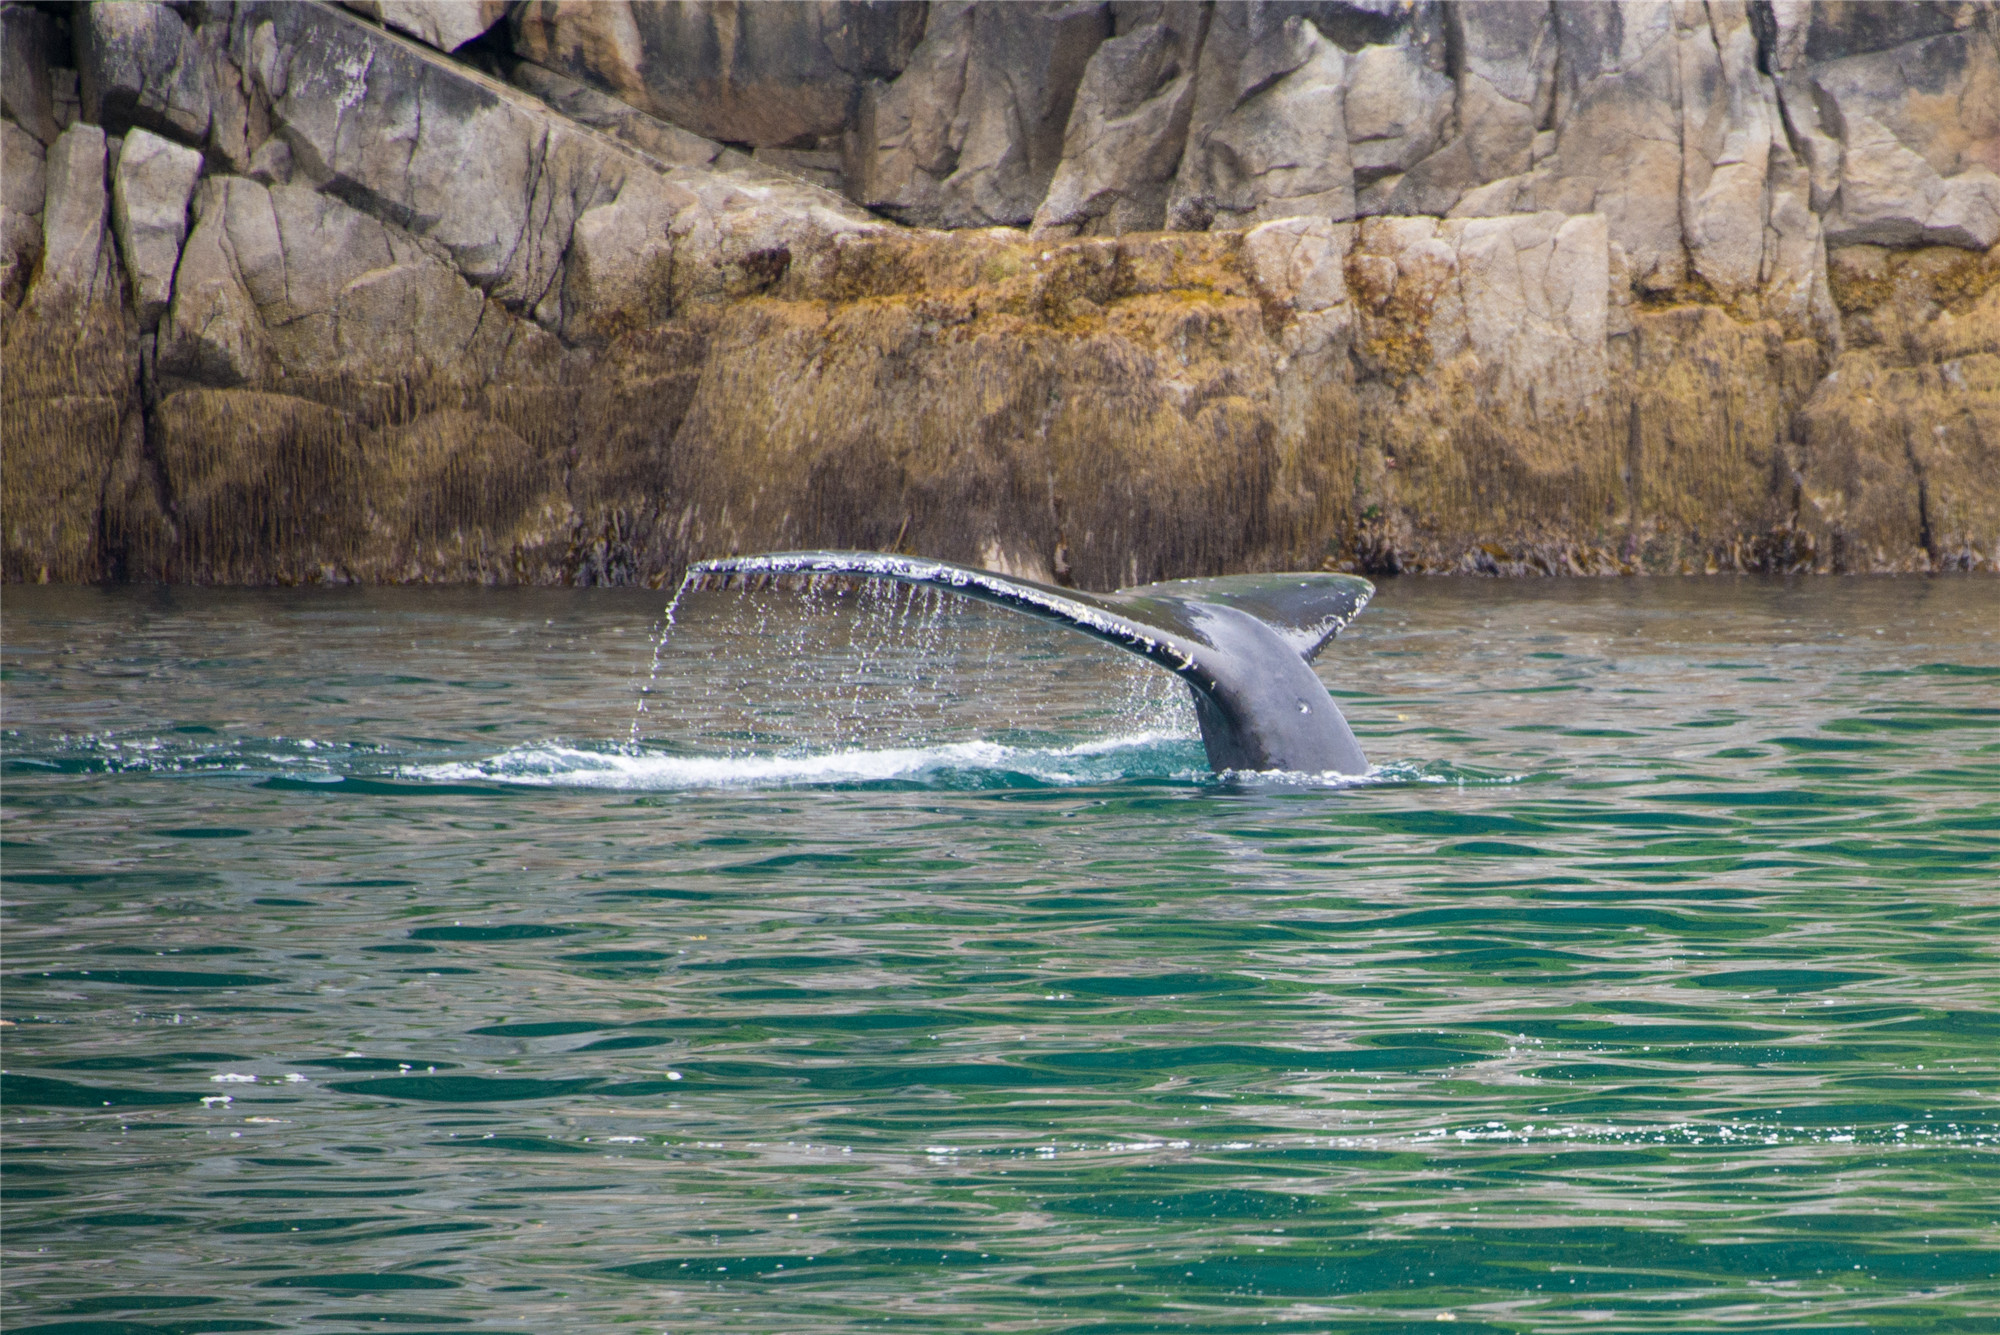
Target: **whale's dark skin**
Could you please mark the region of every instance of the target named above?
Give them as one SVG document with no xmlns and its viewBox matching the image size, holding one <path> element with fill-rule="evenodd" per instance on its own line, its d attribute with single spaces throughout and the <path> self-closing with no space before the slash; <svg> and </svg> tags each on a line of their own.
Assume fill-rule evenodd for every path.
<svg viewBox="0 0 2000 1335">
<path fill-rule="evenodd" d="M 1146 657 L 1180 676 L 1190 686 L 1208 759 L 1213 769 L 1359 775 L 1368 765 L 1346 721 L 1309 664 L 1319 651 L 1363 609 L 1375 590 L 1365 578 L 1316 572 L 1251 575 L 1169 581 L 1098 594 L 1060 588 L 951 563 L 881 553 L 812 551 L 723 558 L 697 563 L 689 569 L 688 580 L 701 585 L 733 576 L 851 575 L 936 587 L 1063 624 Z"/>
</svg>

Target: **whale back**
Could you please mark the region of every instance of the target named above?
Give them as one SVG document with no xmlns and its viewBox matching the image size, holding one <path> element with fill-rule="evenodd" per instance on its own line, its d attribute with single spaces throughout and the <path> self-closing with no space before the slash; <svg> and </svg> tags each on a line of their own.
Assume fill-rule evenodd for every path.
<svg viewBox="0 0 2000 1335">
<path fill-rule="evenodd" d="M 1348 725 L 1308 663 L 1368 602 L 1374 586 L 1358 577 L 1320 572 L 1248 575 L 1165 581 L 1098 595 L 941 561 L 874 552 L 805 551 L 718 558 L 691 565 L 686 583 L 699 586 L 738 577 L 846 575 L 936 587 L 1064 625 L 1144 657 L 1180 675 L 1191 688 L 1209 762 L 1216 770 L 1364 773 L 1367 763 Z"/>
</svg>

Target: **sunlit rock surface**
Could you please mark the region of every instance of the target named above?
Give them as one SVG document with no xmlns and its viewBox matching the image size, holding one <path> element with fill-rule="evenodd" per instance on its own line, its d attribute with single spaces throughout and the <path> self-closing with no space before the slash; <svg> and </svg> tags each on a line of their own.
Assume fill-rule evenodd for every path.
<svg viewBox="0 0 2000 1335">
<path fill-rule="evenodd" d="M 9 580 L 661 582 L 696 557 L 783 546 L 880 546 L 1069 575 L 1088 587 L 1273 566 L 1502 573 L 1997 568 L 2000 529 L 2000 13 L 1981 3 L 1344 3 L 496 4 L 454 3 L 4 6 L 0 567 Z"/>
</svg>

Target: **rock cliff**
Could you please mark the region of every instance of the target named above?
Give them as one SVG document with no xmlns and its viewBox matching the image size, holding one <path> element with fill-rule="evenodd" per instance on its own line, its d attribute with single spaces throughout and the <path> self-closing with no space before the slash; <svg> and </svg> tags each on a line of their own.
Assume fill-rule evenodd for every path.
<svg viewBox="0 0 2000 1335">
<path fill-rule="evenodd" d="M 1270 566 L 1503 573 L 2000 569 L 2000 11 L 1986 3 L 1322 0 L 1294 3 L 605 3 L 357 0 L 353 3 L 5 4 L 0 133 L 0 572 L 9 580 L 640 582 L 671 580 L 695 556 L 803 545 L 890 546 L 1093 586 Z"/>
</svg>

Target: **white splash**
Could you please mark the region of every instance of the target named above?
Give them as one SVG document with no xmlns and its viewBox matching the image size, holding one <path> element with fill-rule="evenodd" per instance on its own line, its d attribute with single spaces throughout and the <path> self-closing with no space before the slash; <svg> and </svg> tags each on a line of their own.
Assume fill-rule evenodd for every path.
<svg viewBox="0 0 2000 1335">
<path fill-rule="evenodd" d="M 487 781 L 530 786 L 656 791 L 734 787 L 753 788 L 933 780 L 958 775 L 1017 776 L 1052 784 L 1100 783 L 1143 773 L 1157 777 L 1192 780 L 1207 778 L 1205 766 L 1179 765 L 1163 774 L 1161 747 L 1183 748 L 1186 740 L 1169 732 L 1145 732 L 1063 747 L 1020 747 L 982 740 L 918 747 L 837 750 L 818 754 L 715 756 L 669 755 L 632 748 L 588 749 L 554 742 L 517 746 L 488 759 L 407 767 L 406 777 L 437 782 Z"/>
</svg>

